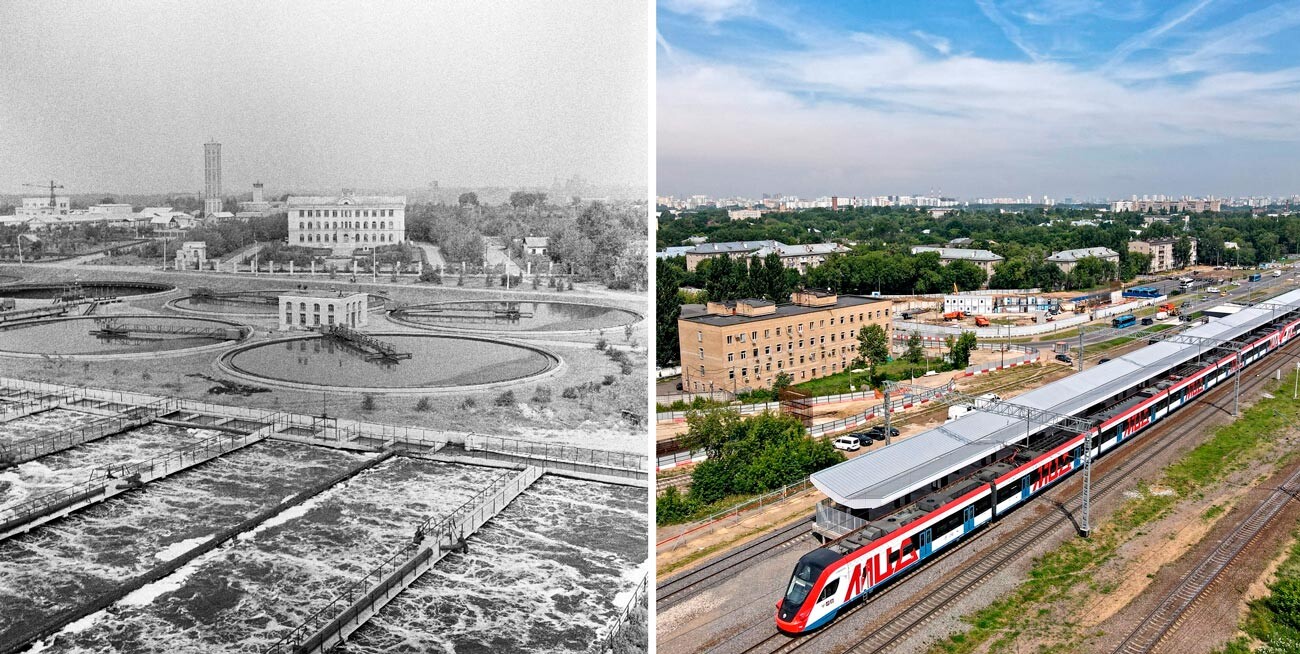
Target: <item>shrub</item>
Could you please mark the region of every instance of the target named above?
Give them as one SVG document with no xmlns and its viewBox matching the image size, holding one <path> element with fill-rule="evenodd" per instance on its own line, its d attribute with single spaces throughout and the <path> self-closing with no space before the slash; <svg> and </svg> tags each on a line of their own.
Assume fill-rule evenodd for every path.
<svg viewBox="0 0 1300 654">
<path fill-rule="evenodd" d="M 578 390 L 574 387 L 566 387 L 562 392 L 561 396 L 566 399 L 574 399 L 578 398 Z"/>
<path fill-rule="evenodd" d="M 458 406 L 459 409 L 464 410 L 474 409 L 477 405 L 476 399 L 469 397 L 463 400 Z"/>
<path fill-rule="evenodd" d="M 602 385 L 609 386 L 613 384 L 616 378 L 614 375 L 605 375 L 603 378 Z"/>
<path fill-rule="evenodd" d="M 376 410 L 376 400 L 374 394 L 364 394 L 360 405 L 360 409 L 367 412 Z"/>
<path fill-rule="evenodd" d="M 431 410 L 431 400 L 427 397 L 421 397 L 417 402 L 415 406 L 415 410 L 423 412 L 427 412 Z"/>
<path fill-rule="evenodd" d="M 543 386 L 535 389 L 532 400 L 534 403 L 543 404 L 551 402 L 552 398 L 552 390 L 548 387 Z"/>
<path fill-rule="evenodd" d="M 512 406 L 516 403 L 515 396 L 512 390 L 507 390 L 496 397 L 494 401 L 495 406 L 504 407 Z"/>
<path fill-rule="evenodd" d="M 599 351 L 606 351 L 608 344 L 606 340 L 602 337 L 597 341 L 595 345 L 595 349 Z"/>
</svg>

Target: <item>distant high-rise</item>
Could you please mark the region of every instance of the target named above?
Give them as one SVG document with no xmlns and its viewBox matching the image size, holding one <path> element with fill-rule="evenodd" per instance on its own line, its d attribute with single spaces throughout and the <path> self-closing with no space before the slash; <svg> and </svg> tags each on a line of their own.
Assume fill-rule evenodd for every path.
<svg viewBox="0 0 1300 654">
<path fill-rule="evenodd" d="M 213 141 L 204 144 L 205 170 L 204 216 L 209 216 L 222 211 L 221 154 L 221 144 Z"/>
<path fill-rule="evenodd" d="M 253 203 L 263 203 L 263 184 L 259 181 L 254 183 L 253 187 L 252 200 Z"/>
</svg>

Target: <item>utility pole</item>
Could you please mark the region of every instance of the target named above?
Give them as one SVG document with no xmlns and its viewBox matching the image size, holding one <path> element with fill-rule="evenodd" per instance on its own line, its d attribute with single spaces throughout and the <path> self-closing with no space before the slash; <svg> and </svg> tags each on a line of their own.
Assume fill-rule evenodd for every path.
<svg viewBox="0 0 1300 654">
<path fill-rule="evenodd" d="M 1083 372 L 1085 348 L 1084 335 L 1084 324 L 1080 324 L 1078 329 L 1079 347 L 1077 367 L 1079 372 Z"/>
<path fill-rule="evenodd" d="M 892 440 L 891 418 L 892 410 L 891 411 L 890 396 L 891 392 L 890 383 L 887 382 L 884 386 L 885 429 L 885 441 L 887 446 L 891 444 Z"/>
<path fill-rule="evenodd" d="M 1080 528 L 1081 535 L 1086 539 L 1090 536 L 1091 473 L 1093 440 L 1093 435 L 1096 429 L 1090 429 L 1085 433 L 1083 458 L 1084 474 L 1083 483 Z"/>
</svg>

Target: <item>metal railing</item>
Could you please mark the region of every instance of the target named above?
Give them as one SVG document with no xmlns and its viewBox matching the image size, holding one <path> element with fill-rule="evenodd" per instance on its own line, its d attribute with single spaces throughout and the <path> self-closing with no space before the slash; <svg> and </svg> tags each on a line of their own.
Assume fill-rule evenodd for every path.
<svg viewBox="0 0 1300 654">
<path fill-rule="evenodd" d="M 465 450 L 470 451 L 483 451 L 548 462 L 546 467 L 561 470 L 577 470 L 581 467 L 600 467 L 620 476 L 644 479 L 647 475 L 648 456 L 633 453 L 592 449 L 566 445 L 542 443 L 492 436 L 479 436 L 471 434 L 465 438 Z"/>
<path fill-rule="evenodd" d="M 17 464 L 23 462 L 133 428 L 147 423 L 159 416 L 176 409 L 176 400 L 164 399 L 142 406 L 135 406 L 125 411 L 119 416 L 106 417 L 73 428 L 44 433 L 12 444 L 7 448 Z"/>
<path fill-rule="evenodd" d="M 630 601 L 622 607 L 611 623 L 604 636 L 596 639 L 589 650 L 590 654 L 605 654 L 613 652 L 613 648 L 619 639 L 628 628 L 634 613 L 639 606 L 645 606 L 645 614 L 648 620 L 648 592 L 649 572 L 642 578 L 633 592 Z M 648 635 L 648 623 L 645 627 Z"/>
<path fill-rule="evenodd" d="M 348 585 L 341 593 L 263 652 L 269 654 L 297 652 L 306 645 L 323 642 L 341 630 L 343 622 L 363 610 L 357 604 L 402 582 L 405 573 L 432 559 L 441 558 L 445 538 L 448 546 L 469 535 L 494 515 L 539 477 L 542 471 L 531 466 L 520 473 L 507 472 L 497 477 L 487 486 L 446 516 L 428 518 L 417 526 L 414 538 L 361 578 Z M 472 529 L 464 529 L 469 524 L 475 525 Z"/>
<path fill-rule="evenodd" d="M 28 500 L 22 503 L 0 509 L 0 525 L 22 524 L 33 518 L 55 510 L 58 505 L 74 503 L 107 491 L 110 485 L 139 474 L 137 481 L 152 480 L 192 466 L 237 449 L 262 438 L 255 434 L 239 434 L 221 433 L 190 445 L 140 462 L 109 466 L 93 469 L 88 479 L 72 485 Z"/>
<path fill-rule="evenodd" d="M 680 526 L 681 530 L 676 534 L 656 543 L 656 549 L 672 542 L 672 550 L 683 544 L 691 537 L 699 533 L 710 533 L 723 522 L 738 523 L 745 513 L 781 502 L 815 487 L 808 478 L 801 481 L 793 483 L 717 512 L 700 520 Z"/>
</svg>

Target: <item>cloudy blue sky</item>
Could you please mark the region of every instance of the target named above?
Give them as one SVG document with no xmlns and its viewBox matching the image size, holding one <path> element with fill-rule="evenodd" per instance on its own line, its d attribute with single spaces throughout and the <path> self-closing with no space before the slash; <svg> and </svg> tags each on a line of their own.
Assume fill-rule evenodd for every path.
<svg viewBox="0 0 1300 654">
<path fill-rule="evenodd" d="M 955 0 L 868 2 L 734 0 L 660 0 L 657 15 L 657 181 L 659 194 L 906 194 L 936 191 L 962 197 L 982 195 L 1126 196 L 1143 193 L 1236 195 L 1300 193 L 1300 2 L 1101 0 Z"/>
</svg>

